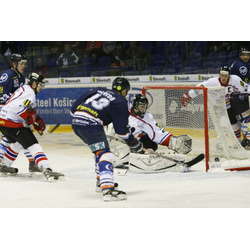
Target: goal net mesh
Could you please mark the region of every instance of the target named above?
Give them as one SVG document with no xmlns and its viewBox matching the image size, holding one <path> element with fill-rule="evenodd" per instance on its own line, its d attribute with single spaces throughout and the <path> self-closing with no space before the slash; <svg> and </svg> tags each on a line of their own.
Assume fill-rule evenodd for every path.
<svg viewBox="0 0 250 250">
<path fill-rule="evenodd" d="M 174 135 L 178 135 L 187 134 L 193 138 L 193 145 L 192 154 L 206 153 L 207 170 L 219 165 L 215 158 L 220 158 L 220 167 L 227 169 L 231 169 L 250 166 L 250 153 L 243 148 L 237 139 L 231 126 L 227 113 L 225 102 L 225 89 L 222 87 L 211 87 L 206 90 L 202 87 L 194 89 L 198 97 L 193 98 L 187 106 L 183 107 L 181 104 L 181 99 L 184 93 L 190 90 L 191 87 L 158 87 L 156 88 L 144 87 L 143 93 L 146 95 L 149 100 L 149 106 L 148 110 L 161 127 L 163 127 Z"/>
</svg>

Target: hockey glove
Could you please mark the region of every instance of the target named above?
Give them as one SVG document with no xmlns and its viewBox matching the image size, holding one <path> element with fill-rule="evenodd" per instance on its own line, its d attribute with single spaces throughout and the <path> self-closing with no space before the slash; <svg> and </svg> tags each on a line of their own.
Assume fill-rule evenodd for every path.
<svg viewBox="0 0 250 250">
<path fill-rule="evenodd" d="M 23 113 L 19 114 L 20 117 L 25 120 L 28 125 L 30 125 L 34 124 L 34 123 L 36 120 L 36 116 L 37 110 L 33 108 L 30 108 L 26 109 Z"/>
<path fill-rule="evenodd" d="M 133 154 L 134 153 L 144 154 L 145 152 L 143 149 L 143 144 L 139 141 L 135 139 L 131 142 L 129 143 L 128 144 L 129 148 L 130 146 L 130 150 Z"/>
<path fill-rule="evenodd" d="M 35 130 L 40 131 L 44 131 L 46 127 L 46 126 L 41 116 L 39 115 L 37 115 L 36 120 L 34 124 L 34 126 Z"/>
<path fill-rule="evenodd" d="M 187 91 L 183 96 L 181 100 L 182 107 L 183 105 L 185 108 L 192 99 Z"/>
</svg>

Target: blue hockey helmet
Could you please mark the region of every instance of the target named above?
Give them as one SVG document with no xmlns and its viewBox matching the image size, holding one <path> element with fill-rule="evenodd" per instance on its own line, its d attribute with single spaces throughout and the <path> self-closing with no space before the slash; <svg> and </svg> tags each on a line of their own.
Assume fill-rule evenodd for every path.
<svg viewBox="0 0 250 250">
<path fill-rule="evenodd" d="M 244 47 L 242 47 L 239 52 L 239 55 L 246 54 L 250 54 L 250 50 Z"/>
<path fill-rule="evenodd" d="M 25 62 L 26 64 L 27 60 L 26 57 L 24 55 L 20 54 L 17 54 L 15 53 L 11 55 L 10 60 L 12 62 L 17 62 L 17 63 L 21 62 Z"/>
</svg>

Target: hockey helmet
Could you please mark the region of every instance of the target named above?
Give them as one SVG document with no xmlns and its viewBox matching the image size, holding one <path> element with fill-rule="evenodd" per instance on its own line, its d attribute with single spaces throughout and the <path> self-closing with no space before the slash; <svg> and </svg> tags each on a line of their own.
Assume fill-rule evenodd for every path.
<svg viewBox="0 0 250 250">
<path fill-rule="evenodd" d="M 14 53 L 14 54 L 11 55 L 10 60 L 12 62 L 23 63 L 21 62 L 27 63 L 27 59 L 26 58 L 24 55 Z"/>
<path fill-rule="evenodd" d="M 28 79 L 29 81 L 29 83 L 27 84 L 32 85 L 33 82 L 35 81 L 37 84 L 37 86 L 42 86 L 43 89 L 45 86 L 45 80 L 43 76 L 37 73 L 33 72 L 29 75 Z"/>
<path fill-rule="evenodd" d="M 126 78 L 122 77 L 119 77 L 115 78 L 112 84 L 112 90 L 114 90 L 119 93 L 121 93 L 125 88 L 127 91 L 127 93 L 130 89 L 130 84 Z"/>
<path fill-rule="evenodd" d="M 227 66 L 223 66 L 220 68 L 220 72 L 218 73 L 226 75 L 230 75 L 230 68 Z"/>
<path fill-rule="evenodd" d="M 141 94 L 138 94 L 132 102 L 132 111 L 134 114 L 139 116 L 143 118 L 146 111 L 148 107 L 148 101 L 147 97 Z"/>
<path fill-rule="evenodd" d="M 244 47 L 242 47 L 239 52 L 240 57 L 242 54 L 250 54 L 250 50 Z"/>
</svg>

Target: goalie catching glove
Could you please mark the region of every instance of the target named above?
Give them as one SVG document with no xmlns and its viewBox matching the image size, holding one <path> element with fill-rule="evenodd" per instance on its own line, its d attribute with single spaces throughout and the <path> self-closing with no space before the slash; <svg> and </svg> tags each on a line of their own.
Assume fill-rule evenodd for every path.
<svg viewBox="0 0 250 250">
<path fill-rule="evenodd" d="M 192 138 L 190 136 L 186 135 L 182 135 L 178 136 L 171 136 L 169 143 L 169 144 L 168 148 L 173 150 L 178 153 L 182 154 L 186 154 L 190 152 L 192 149 Z"/>
<path fill-rule="evenodd" d="M 44 131 L 46 127 L 46 126 L 41 116 L 39 115 L 37 115 L 36 120 L 34 124 L 34 126 L 35 130 L 40 131 Z"/>
</svg>

